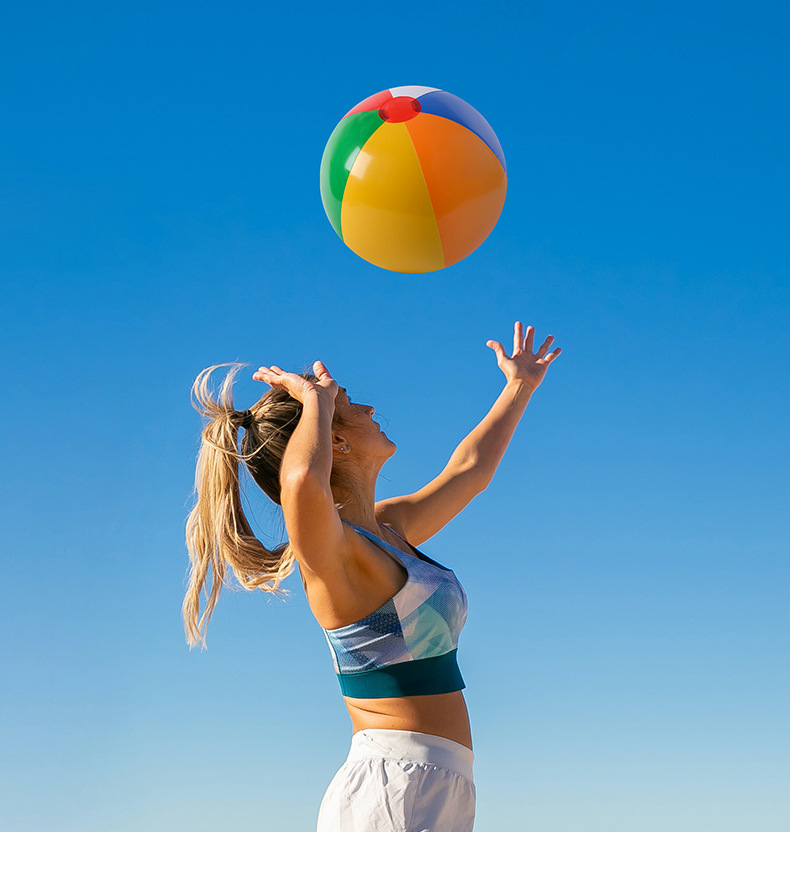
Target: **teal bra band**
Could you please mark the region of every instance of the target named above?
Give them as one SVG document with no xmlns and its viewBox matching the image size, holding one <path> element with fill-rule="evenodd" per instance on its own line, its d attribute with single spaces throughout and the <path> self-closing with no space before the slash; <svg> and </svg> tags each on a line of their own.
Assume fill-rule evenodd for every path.
<svg viewBox="0 0 790 869">
<path fill-rule="evenodd" d="M 456 660 L 457 650 L 453 650 L 445 654 L 439 656 L 394 664 L 373 670 L 348 674 L 337 673 L 343 695 L 350 698 L 367 699 L 413 696 L 450 693 L 464 689 L 465 685 Z"/>
</svg>

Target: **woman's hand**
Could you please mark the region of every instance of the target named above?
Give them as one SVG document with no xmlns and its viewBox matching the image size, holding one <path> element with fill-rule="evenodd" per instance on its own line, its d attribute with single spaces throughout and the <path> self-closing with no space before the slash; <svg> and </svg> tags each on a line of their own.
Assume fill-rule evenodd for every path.
<svg viewBox="0 0 790 869">
<path fill-rule="evenodd" d="M 547 352 L 555 338 L 549 335 L 537 352 L 533 354 L 533 344 L 535 331 L 532 326 L 527 327 L 525 335 L 522 322 L 516 322 L 514 329 L 514 348 L 512 357 L 507 355 L 502 345 L 496 341 L 488 341 L 486 346 L 490 347 L 495 351 L 498 365 L 505 375 L 508 381 L 522 384 L 532 392 L 540 385 L 549 365 L 562 353 L 560 348 Z"/>
<path fill-rule="evenodd" d="M 294 398 L 304 404 L 308 395 L 314 393 L 334 406 L 334 401 L 339 387 L 322 362 L 316 361 L 313 366 L 313 370 L 318 382 L 310 382 L 298 374 L 285 371 L 277 366 L 261 366 L 253 375 L 253 380 L 264 382 L 271 386 L 285 390 Z"/>
</svg>

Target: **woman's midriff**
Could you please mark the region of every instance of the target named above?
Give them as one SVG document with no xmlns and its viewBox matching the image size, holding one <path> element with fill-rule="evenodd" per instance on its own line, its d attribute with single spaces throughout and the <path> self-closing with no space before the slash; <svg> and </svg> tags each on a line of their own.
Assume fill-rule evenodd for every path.
<svg viewBox="0 0 790 869">
<path fill-rule="evenodd" d="M 344 697 L 351 719 L 354 734 L 361 730 L 373 728 L 410 731 L 435 735 L 452 740 L 472 749 L 471 730 L 467 708 L 462 691 L 446 694 L 393 698 L 361 699 Z"/>
</svg>

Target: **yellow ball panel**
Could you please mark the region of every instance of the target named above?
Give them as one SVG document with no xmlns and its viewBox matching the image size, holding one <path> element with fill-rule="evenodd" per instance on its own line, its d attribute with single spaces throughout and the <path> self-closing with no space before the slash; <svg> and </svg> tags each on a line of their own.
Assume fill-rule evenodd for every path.
<svg viewBox="0 0 790 869">
<path fill-rule="evenodd" d="M 344 191 L 341 213 L 342 239 L 358 255 L 377 266 L 394 271 L 413 273 L 433 271 L 443 268 L 445 263 L 441 239 L 420 164 L 405 123 L 384 123 L 368 140 L 354 162 Z"/>
</svg>

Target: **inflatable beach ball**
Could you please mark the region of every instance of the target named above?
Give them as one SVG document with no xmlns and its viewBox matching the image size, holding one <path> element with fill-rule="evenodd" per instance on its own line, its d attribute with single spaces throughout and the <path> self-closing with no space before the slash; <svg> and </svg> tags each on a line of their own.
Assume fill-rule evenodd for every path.
<svg viewBox="0 0 790 869">
<path fill-rule="evenodd" d="M 412 86 L 393 88 L 373 95 L 352 108 L 338 123 L 327 143 L 321 165 L 321 195 L 328 218 L 343 242 L 362 258 L 387 270 L 414 273 L 438 270 L 457 263 L 476 249 L 488 236 L 499 218 L 505 199 L 507 180 L 504 153 L 492 128 L 472 106 L 446 91 L 427 87 Z"/>
</svg>

